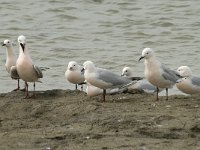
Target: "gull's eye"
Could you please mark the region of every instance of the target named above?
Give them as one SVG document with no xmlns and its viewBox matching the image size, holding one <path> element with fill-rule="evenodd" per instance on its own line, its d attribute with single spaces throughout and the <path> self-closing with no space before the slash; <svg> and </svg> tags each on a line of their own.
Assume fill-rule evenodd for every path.
<svg viewBox="0 0 200 150">
<path fill-rule="evenodd" d="M 124 72 L 129 72 L 127 70 Z"/>
<path fill-rule="evenodd" d="M 9 40 L 8 43 L 10 43 Z"/>
</svg>

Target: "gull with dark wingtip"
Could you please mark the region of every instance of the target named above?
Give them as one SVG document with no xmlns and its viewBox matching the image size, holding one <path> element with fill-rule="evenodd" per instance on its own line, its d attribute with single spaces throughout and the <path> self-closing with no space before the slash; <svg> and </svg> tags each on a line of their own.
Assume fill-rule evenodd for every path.
<svg viewBox="0 0 200 150">
<path fill-rule="evenodd" d="M 99 68 L 96 67 L 93 62 L 89 61 L 85 61 L 83 65 L 84 71 L 84 75 L 86 82 L 92 85 L 101 89 L 103 89 L 103 101 L 105 101 L 106 89 L 114 88 L 119 87 L 119 88 L 122 87 L 127 86 L 131 84 L 135 83 L 135 82 L 127 78 L 123 77 L 108 70 L 107 69 Z"/>
</svg>

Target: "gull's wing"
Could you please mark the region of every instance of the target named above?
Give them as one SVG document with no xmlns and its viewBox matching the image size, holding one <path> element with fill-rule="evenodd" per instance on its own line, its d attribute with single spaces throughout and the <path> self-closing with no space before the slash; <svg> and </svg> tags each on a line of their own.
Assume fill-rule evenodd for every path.
<svg viewBox="0 0 200 150">
<path fill-rule="evenodd" d="M 10 75 L 12 79 L 20 79 L 19 75 L 18 74 L 16 66 L 12 66 L 10 70 Z"/>
<path fill-rule="evenodd" d="M 178 72 L 165 67 L 164 65 L 160 66 L 162 67 L 163 71 L 162 75 L 164 79 L 169 80 L 175 83 L 176 83 L 176 82 L 180 77 L 181 79 L 181 77 Z"/>
<path fill-rule="evenodd" d="M 37 74 L 38 78 L 43 78 L 43 74 L 40 68 L 35 65 L 33 65 L 33 67 L 35 70 Z"/>
<path fill-rule="evenodd" d="M 97 68 L 97 73 L 96 71 L 97 75 L 97 78 L 105 82 L 112 84 L 114 86 L 124 85 L 130 83 L 131 81 L 130 79 L 123 77 L 121 77 L 121 76 L 114 73 L 108 70 L 100 68 Z"/>
<path fill-rule="evenodd" d="M 194 75 L 191 79 L 192 83 L 193 84 L 197 86 L 200 86 L 200 77 L 195 77 Z"/>
</svg>

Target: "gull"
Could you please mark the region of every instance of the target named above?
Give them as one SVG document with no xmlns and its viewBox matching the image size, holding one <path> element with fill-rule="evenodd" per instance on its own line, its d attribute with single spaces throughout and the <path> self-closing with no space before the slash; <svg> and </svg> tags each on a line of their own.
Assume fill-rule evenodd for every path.
<svg viewBox="0 0 200 150">
<path fill-rule="evenodd" d="M 86 83 L 86 94 L 91 97 L 99 95 L 103 93 L 103 89 L 101 89 L 90 84 L 91 83 Z"/>
<path fill-rule="evenodd" d="M 16 59 L 13 49 L 13 45 L 11 41 L 7 39 L 3 42 L 2 46 L 5 46 L 6 48 L 6 55 L 7 53 L 5 67 L 7 72 L 10 74 L 11 78 L 17 80 L 18 82 L 17 88 L 13 90 L 16 91 L 20 89 L 19 82 L 19 78 L 20 80 L 18 73 L 17 75 L 16 67 L 13 66 L 16 66 Z"/>
<path fill-rule="evenodd" d="M 43 75 L 41 69 L 35 65 L 34 65 L 30 56 L 29 53 L 26 41 L 26 37 L 22 35 L 21 34 L 18 38 L 19 48 L 19 56 L 16 63 L 17 71 L 19 75 L 20 78 L 24 81 L 25 81 L 26 87 L 26 97 L 24 98 L 29 98 L 28 85 L 27 81 L 28 82 L 33 82 L 34 89 L 34 93 L 32 97 L 34 98 L 35 96 L 35 82 L 42 82 L 38 80 L 40 79 L 38 78 L 43 78 Z"/>
<path fill-rule="evenodd" d="M 183 78 L 179 79 L 176 83 L 176 87 L 181 91 L 187 94 L 196 94 L 200 93 L 200 77 L 199 77 L 192 75 L 192 73 L 191 69 L 187 66 L 182 66 L 177 69 L 177 70 Z"/>
<path fill-rule="evenodd" d="M 122 71 L 121 76 L 125 76 L 127 77 L 139 79 L 136 83 L 128 87 L 128 89 L 134 89 L 141 90 L 147 93 L 153 93 L 157 91 L 157 90 L 156 86 L 152 85 L 147 79 L 139 77 L 134 77 L 134 75 L 133 70 L 129 67 L 124 67 Z M 160 87 L 159 92 L 163 90 Z"/>
<path fill-rule="evenodd" d="M 158 96 L 159 88 L 166 88 L 166 98 L 168 101 L 168 88 L 172 88 L 176 82 L 180 77 L 180 75 L 175 71 L 168 68 L 163 65 L 157 60 L 153 50 L 150 48 L 146 48 L 142 51 L 142 55 L 139 60 L 140 61 L 141 59 L 145 59 L 144 63 L 145 67 L 144 74 L 146 79 L 152 84 L 157 87 L 157 95 L 156 100 L 158 100 Z"/>
<path fill-rule="evenodd" d="M 70 61 L 68 64 L 67 71 L 66 69 L 65 76 L 69 82 L 75 84 L 75 88 L 77 91 L 77 84 L 80 85 L 81 83 L 81 88 L 83 91 L 83 85 L 85 80 L 83 72 L 80 71 L 84 68 L 82 66 L 78 65 L 78 63 L 74 61 Z"/>
<path fill-rule="evenodd" d="M 99 95 L 103 93 L 103 89 L 99 88 L 94 86 L 89 83 L 86 83 L 86 94 L 91 97 Z M 128 89 L 126 88 L 108 88 L 110 89 L 106 89 L 106 93 L 109 94 L 123 93 L 124 92 Z"/>
<path fill-rule="evenodd" d="M 192 77 L 192 73 L 191 69 L 187 66 L 180 66 L 177 70 L 177 72 L 181 75 L 179 76 L 186 77 Z"/>
<path fill-rule="evenodd" d="M 122 77 L 119 75 L 114 73 L 109 70 L 100 68 L 97 68 L 93 62 L 91 61 L 85 61 L 83 65 L 84 75 L 86 82 L 90 83 L 92 85 L 101 89 L 103 89 L 103 101 L 105 101 L 106 89 L 118 87 L 121 87 L 126 86 L 132 82 L 130 79 Z"/>
</svg>

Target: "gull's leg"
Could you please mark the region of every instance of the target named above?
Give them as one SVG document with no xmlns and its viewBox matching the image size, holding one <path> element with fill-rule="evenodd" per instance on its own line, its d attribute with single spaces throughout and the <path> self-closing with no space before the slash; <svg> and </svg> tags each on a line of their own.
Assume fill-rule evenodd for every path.
<svg viewBox="0 0 200 150">
<path fill-rule="evenodd" d="M 77 90 L 77 84 L 75 84 L 75 90 Z"/>
<path fill-rule="evenodd" d="M 26 89 L 26 96 L 24 97 L 25 99 L 29 98 L 28 85 L 27 81 L 26 83 L 25 81 Z"/>
<path fill-rule="evenodd" d="M 30 98 L 35 98 L 36 97 L 35 90 L 35 81 L 33 85 L 34 89 L 33 94 Z"/>
<path fill-rule="evenodd" d="M 81 86 L 81 91 L 83 91 L 83 83 Z"/>
<path fill-rule="evenodd" d="M 106 89 L 103 89 L 103 102 L 105 102 Z"/>
<path fill-rule="evenodd" d="M 158 98 L 158 96 L 159 88 L 157 87 L 156 86 L 157 90 L 156 95 L 157 93 L 156 97 L 156 101 L 160 100 Z"/>
<path fill-rule="evenodd" d="M 168 88 L 166 88 L 166 100 L 168 100 Z"/>
</svg>

